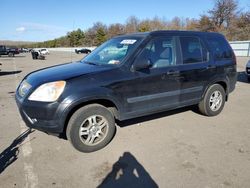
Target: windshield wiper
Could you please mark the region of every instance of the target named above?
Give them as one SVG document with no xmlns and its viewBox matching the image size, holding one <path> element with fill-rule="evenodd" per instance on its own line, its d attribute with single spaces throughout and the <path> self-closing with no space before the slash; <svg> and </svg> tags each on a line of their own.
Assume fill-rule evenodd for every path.
<svg viewBox="0 0 250 188">
<path fill-rule="evenodd" d="M 92 65 L 99 65 L 93 62 L 90 62 L 84 61 L 84 63 Z"/>
</svg>

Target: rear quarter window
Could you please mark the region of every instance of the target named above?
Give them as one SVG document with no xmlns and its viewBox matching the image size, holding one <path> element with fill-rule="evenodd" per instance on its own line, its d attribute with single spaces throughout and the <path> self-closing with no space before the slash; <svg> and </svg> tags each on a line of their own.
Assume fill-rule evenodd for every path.
<svg viewBox="0 0 250 188">
<path fill-rule="evenodd" d="M 210 48 L 213 52 L 215 60 L 219 61 L 221 60 L 232 59 L 233 57 L 233 52 L 227 41 L 224 38 L 220 37 L 207 37 L 207 41 Z"/>
</svg>

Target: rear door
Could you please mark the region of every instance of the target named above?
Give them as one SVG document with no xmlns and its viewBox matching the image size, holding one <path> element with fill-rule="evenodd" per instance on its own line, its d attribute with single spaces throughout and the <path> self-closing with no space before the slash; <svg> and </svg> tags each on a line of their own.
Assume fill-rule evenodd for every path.
<svg viewBox="0 0 250 188">
<path fill-rule="evenodd" d="M 208 50 L 202 40 L 199 36 L 179 36 L 179 45 L 182 56 L 182 66 L 180 66 L 180 82 L 181 88 L 180 101 L 182 105 L 188 105 L 198 103 L 200 100 L 204 91 L 206 85 L 211 76 L 215 74 L 216 68 L 214 64 L 209 60 Z"/>
<path fill-rule="evenodd" d="M 237 78 L 236 61 L 234 53 L 232 49 L 224 37 L 220 35 L 216 35 L 218 36 L 211 36 L 207 37 L 207 42 L 211 51 L 212 51 L 213 55 L 212 54 L 214 63 L 215 62 L 217 69 L 217 75 L 224 79 L 228 80 L 228 92 L 232 91 L 235 87 L 236 82 Z"/>
</svg>

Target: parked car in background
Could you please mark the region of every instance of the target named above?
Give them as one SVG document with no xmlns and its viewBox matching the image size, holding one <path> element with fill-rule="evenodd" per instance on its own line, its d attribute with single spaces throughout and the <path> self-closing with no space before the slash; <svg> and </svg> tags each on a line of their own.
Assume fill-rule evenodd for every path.
<svg viewBox="0 0 250 188">
<path fill-rule="evenodd" d="M 19 54 L 20 52 L 20 50 L 19 49 L 15 47 L 11 47 L 10 50 L 11 51 L 15 53 L 13 54 Z"/>
<path fill-rule="evenodd" d="M 6 55 L 10 57 L 14 57 L 15 54 L 19 54 L 19 52 L 17 48 L 9 48 L 3 45 L 0 45 L 0 56 L 5 55 Z"/>
<path fill-rule="evenodd" d="M 39 50 L 42 56 L 43 55 L 49 55 L 49 53 L 50 53 L 48 49 L 43 48 Z"/>
<path fill-rule="evenodd" d="M 115 134 L 116 125 L 115 120 L 124 120 L 191 105 L 197 105 L 201 113 L 207 116 L 216 116 L 223 110 L 225 102 L 229 99 L 229 95 L 235 88 L 237 79 L 236 60 L 234 53 L 224 36 L 218 33 L 183 31 L 156 31 L 152 32 L 140 33 L 119 36 L 107 41 L 79 62 L 69 63 L 35 71 L 27 75 L 22 81 L 16 91 L 16 100 L 21 115 L 27 126 L 50 133 L 59 134 L 66 133 L 68 139 L 77 150 L 84 152 L 91 152 L 101 149 L 109 143 Z M 160 129 L 156 126 L 155 130 Z"/>
<path fill-rule="evenodd" d="M 246 72 L 248 79 L 249 83 L 250 81 L 250 59 L 247 63 L 246 68 Z"/>
<path fill-rule="evenodd" d="M 84 48 L 82 49 L 77 50 L 79 49 L 75 49 L 75 53 L 80 54 L 78 53 L 83 53 L 87 54 L 91 53 L 91 50 Z"/>
<path fill-rule="evenodd" d="M 20 53 L 28 53 L 30 51 L 26 48 L 20 48 L 19 52 L 20 50 Z"/>
<path fill-rule="evenodd" d="M 41 54 L 41 51 L 39 50 L 33 50 L 31 51 L 32 59 L 36 60 L 35 59 L 45 60 L 45 55 Z"/>
</svg>

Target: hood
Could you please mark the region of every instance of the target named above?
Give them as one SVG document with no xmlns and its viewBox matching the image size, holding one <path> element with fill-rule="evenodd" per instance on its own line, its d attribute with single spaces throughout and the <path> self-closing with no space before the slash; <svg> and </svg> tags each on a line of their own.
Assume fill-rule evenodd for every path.
<svg viewBox="0 0 250 188">
<path fill-rule="evenodd" d="M 32 86 L 36 86 L 40 85 L 44 83 L 56 81 L 61 80 L 65 80 L 83 75 L 98 72 L 105 70 L 111 69 L 114 67 L 106 66 L 102 66 L 92 65 L 81 62 L 75 62 L 73 63 L 69 63 L 55 66 L 35 71 L 31 73 L 25 78 Z"/>
</svg>

